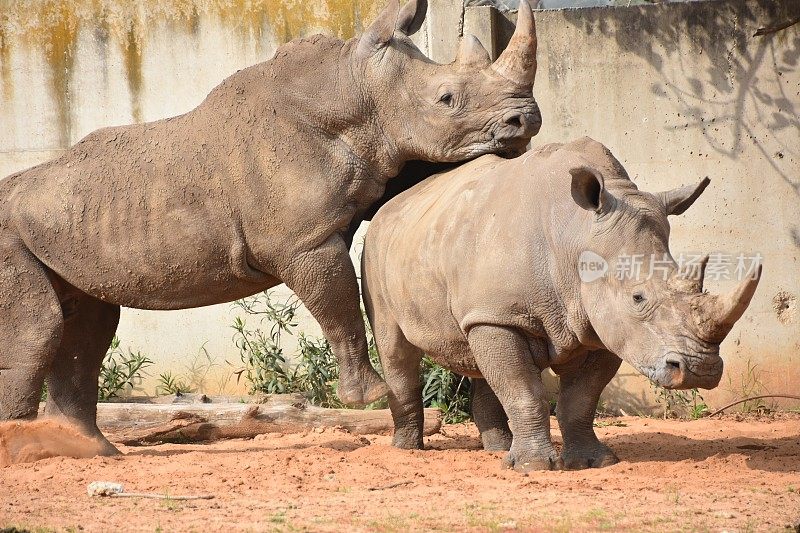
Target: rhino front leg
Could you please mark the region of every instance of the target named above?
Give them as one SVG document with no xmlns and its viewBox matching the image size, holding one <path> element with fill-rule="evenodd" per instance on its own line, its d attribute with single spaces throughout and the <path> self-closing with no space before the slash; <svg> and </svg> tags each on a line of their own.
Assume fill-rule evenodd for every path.
<svg viewBox="0 0 800 533">
<path fill-rule="evenodd" d="M 621 359 L 606 350 L 591 351 L 581 364 L 570 368 L 553 367 L 554 371 L 560 375 L 560 389 L 556 412 L 564 443 L 562 457 L 565 469 L 579 469 L 602 467 L 617 463 L 618 459 L 611 449 L 599 441 L 594 431 L 593 422 L 601 392 L 616 373 L 621 363 Z"/>
<path fill-rule="evenodd" d="M 0 421 L 36 418 L 45 377 L 61 341 L 63 330 L 63 315 L 57 295 L 47 275 L 46 267 L 26 249 L 17 238 L 0 233 L 0 253 L 3 257 L 0 267 Z"/>
<path fill-rule="evenodd" d="M 546 350 L 546 345 L 537 338 L 531 341 L 518 330 L 501 326 L 480 325 L 472 328 L 468 335 L 469 344 L 481 373 L 495 392 L 513 427 L 513 440 L 503 465 L 522 471 L 560 469 L 560 460 L 551 442 L 549 420 L 550 408 L 545 396 L 540 370 L 534 363 L 534 357 L 531 350 Z"/>
<path fill-rule="evenodd" d="M 473 378 L 471 382 L 471 399 L 473 419 L 479 431 L 484 450 L 491 451 L 508 451 L 511 447 L 513 436 L 508 424 L 508 418 L 497 396 L 488 384 L 485 379 Z"/>
<path fill-rule="evenodd" d="M 342 402 L 355 406 L 362 406 L 384 397 L 390 390 L 372 366 L 369 359 L 364 321 L 361 313 L 359 289 L 354 268 L 344 241 L 339 234 L 335 234 L 317 248 L 295 257 L 290 266 L 282 271 L 280 279 L 295 292 L 319 324 L 337 359 L 340 371 L 338 395 Z"/>
</svg>

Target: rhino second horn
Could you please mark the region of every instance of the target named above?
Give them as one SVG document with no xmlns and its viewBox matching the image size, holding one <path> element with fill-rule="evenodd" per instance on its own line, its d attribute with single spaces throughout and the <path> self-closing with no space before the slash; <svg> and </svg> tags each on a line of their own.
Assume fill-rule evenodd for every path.
<svg viewBox="0 0 800 533">
<path fill-rule="evenodd" d="M 703 292 L 705 274 L 707 265 L 709 261 L 710 257 L 707 253 L 701 259 L 699 263 L 699 269 L 697 283 L 698 281 L 698 292 Z"/>
<path fill-rule="evenodd" d="M 698 294 L 702 293 L 704 286 L 704 281 L 706 268 L 709 261 L 709 255 L 705 254 L 698 263 L 691 265 L 693 268 L 686 268 L 690 265 L 681 266 L 672 276 L 669 281 L 671 287 L 679 291 L 691 294 Z"/>
<path fill-rule="evenodd" d="M 762 268 L 760 264 L 754 276 L 743 281 L 735 290 L 728 294 L 715 297 L 711 301 L 711 305 L 706 306 L 706 310 L 709 314 L 708 319 L 702 327 L 705 339 L 715 343 L 721 343 L 744 313 L 753 297 L 761 277 Z"/>
<path fill-rule="evenodd" d="M 461 39 L 455 62 L 461 67 L 471 69 L 483 69 L 490 65 L 491 61 L 489 53 L 476 36 L 469 34 L 465 34 Z"/>
<path fill-rule="evenodd" d="M 533 87 L 537 66 L 536 54 L 537 50 L 537 42 L 535 20 L 528 0 L 520 0 L 516 29 L 507 47 L 492 65 L 492 69 L 499 75 L 520 85 Z"/>
<path fill-rule="evenodd" d="M 697 267 L 685 272 L 682 277 L 689 283 L 687 288 L 693 292 L 701 293 L 703 291 L 706 268 L 710 258 L 708 254 L 705 254 L 697 264 Z"/>
</svg>

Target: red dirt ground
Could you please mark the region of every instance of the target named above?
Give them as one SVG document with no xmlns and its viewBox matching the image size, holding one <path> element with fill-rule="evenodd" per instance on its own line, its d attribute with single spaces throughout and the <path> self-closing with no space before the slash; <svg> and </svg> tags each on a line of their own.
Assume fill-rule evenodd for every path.
<svg viewBox="0 0 800 533">
<path fill-rule="evenodd" d="M 294 434 L 268 434 L 252 440 L 236 440 L 209 444 L 121 447 L 126 455 L 113 458 L 52 458 L 0 468 L 0 528 L 12 526 L 39 531 L 381 531 L 498 531 L 505 530 L 554 531 L 618 530 L 645 531 L 703 530 L 716 531 L 791 531 L 800 519 L 800 415 L 784 414 L 769 418 L 737 420 L 733 417 L 686 422 L 627 417 L 602 420 L 597 434 L 615 449 L 622 462 L 607 469 L 572 472 L 545 472 L 524 476 L 500 468 L 500 454 L 481 451 L 476 429 L 470 424 L 445 426 L 443 433 L 426 439 L 426 451 L 402 451 L 391 448 L 389 436 L 357 436 L 333 429 Z M 202 493 L 215 494 L 215 499 L 194 501 L 91 498 L 85 493 L 88 483 L 98 480 L 122 482 L 128 492 L 150 492 L 175 496 Z M 553 420 L 554 440 L 561 441 Z"/>
</svg>

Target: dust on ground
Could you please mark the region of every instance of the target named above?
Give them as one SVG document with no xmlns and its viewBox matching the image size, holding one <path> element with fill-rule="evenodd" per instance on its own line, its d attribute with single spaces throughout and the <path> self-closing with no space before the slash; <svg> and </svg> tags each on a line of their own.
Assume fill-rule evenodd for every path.
<svg viewBox="0 0 800 533">
<path fill-rule="evenodd" d="M 30 422 L 6 422 L 0 423 L 0 468 L 13 464 L 30 462 L 52 457 L 61 456 L 76 458 L 90 458 L 101 452 L 101 444 L 83 435 L 76 429 L 66 423 L 50 419 L 43 419 Z"/>
<path fill-rule="evenodd" d="M 420 531 L 490 531 L 647 530 L 779 531 L 800 521 L 800 415 L 785 414 L 768 418 L 739 420 L 732 418 L 674 421 L 628 417 L 601 420 L 598 435 L 615 449 L 622 462 L 609 468 L 570 472 L 540 472 L 525 476 L 500 468 L 501 453 L 482 452 L 474 424 L 444 426 L 443 434 L 427 438 L 425 452 L 393 449 L 387 436 L 359 436 L 332 429 L 293 434 L 266 434 L 252 440 L 236 440 L 205 444 L 122 447 L 124 457 L 80 459 L 58 457 L 0 468 L 0 525 L 73 531 Z M 122 482 L 127 492 L 151 492 L 174 496 L 212 492 L 216 499 L 192 501 L 91 498 L 85 493 L 88 483 L 98 480 Z M 553 420 L 554 440 L 560 444 L 560 435 Z"/>
</svg>

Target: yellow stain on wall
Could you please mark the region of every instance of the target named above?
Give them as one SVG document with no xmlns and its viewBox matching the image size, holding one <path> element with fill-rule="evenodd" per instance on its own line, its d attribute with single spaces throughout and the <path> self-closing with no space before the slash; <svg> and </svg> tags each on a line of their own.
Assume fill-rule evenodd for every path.
<svg viewBox="0 0 800 533">
<path fill-rule="evenodd" d="M 64 3 L 47 1 L 42 3 L 43 34 L 44 38 L 42 43 L 46 59 L 51 71 L 51 85 L 58 111 L 60 145 L 65 146 L 70 145 L 70 136 L 72 128 L 72 119 L 70 109 L 70 98 L 69 83 L 74 64 L 74 57 L 79 21 Z"/>
<path fill-rule="evenodd" d="M 11 74 L 11 45 L 10 40 L 7 39 L 3 30 L 4 25 L 0 22 L 0 83 L 2 86 L 2 95 L 4 100 L 9 101 L 13 95 L 13 78 Z"/>
<path fill-rule="evenodd" d="M 131 97 L 132 116 L 135 122 L 143 122 L 140 96 L 143 85 L 142 58 L 142 50 L 141 45 L 136 36 L 135 25 L 130 28 L 126 34 L 126 42 L 123 51 L 123 58 L 126 76 Z"/>
<path fill-rule="evenodd" d="M 195 35 L 205 21 L 220 23 L 243 41 L 262 47 L 265 41 L 281 43 L 315 32 L 322 32 L 345 40 L 357 35 L 379 12 L 386 0 L 144 0 L 2 0 L 3 8 L 0 14 L 0 79 L 5 97 L 9 98 L 13 79 L 10 63 L 10 46 L 24 46 L 35 52 L 40 51 L 50 70 L 50 84 L 58 115 L 61 145 L 69 146 L 72 126 L 70 103 L 70 88 L 80 32 L 103 29 L 120 51 L 131 97 L 133 120 L 142 121 L 140 94 L 146 82 L 142 69 L 148 34 L 154 28 L 166 26 L 172 31 Z"/>
<path fill-rule="evenodd" d="M 205 3 L 205 11 L 218 16 L 225 22 L 246 31 L 259 40 L 266 29 L 270 29 L 275 37 L 282 43 L 307 34 L 314 29 L 344 39 L 349 39 L 362 31 L 364 21 L 372 21 L 384 4 L 384 0 L 320 0 L 314 1 L 288 0 L 211 0 Z"/>
</svg>

